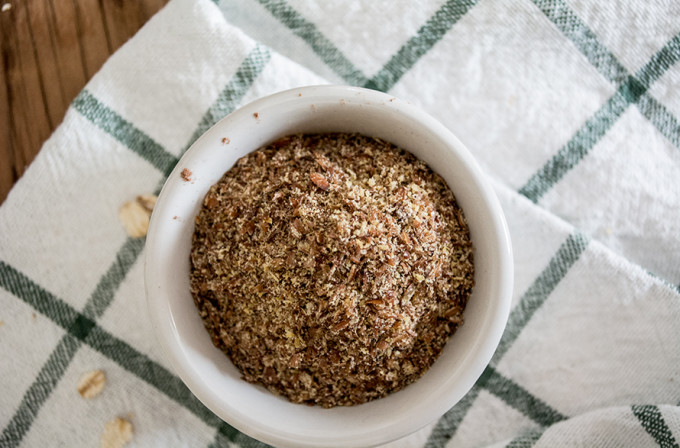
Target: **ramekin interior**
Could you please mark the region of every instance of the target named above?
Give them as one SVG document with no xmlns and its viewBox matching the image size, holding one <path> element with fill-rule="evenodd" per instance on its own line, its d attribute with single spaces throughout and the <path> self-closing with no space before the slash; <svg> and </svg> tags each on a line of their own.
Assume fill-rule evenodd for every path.
<svg viewBox="0 0 680 448">
<path fill-rule="evenodd" d="M 510 241 L 502 211 L 494 193 L 473 158 L 460 141 L 436 120 L 408 103 L 376 91 L 342 86 L 314 86 L 285 91 L 250 103 L 225 118 L 204 134 L 184 155 L 164 186 L 155 208 L 147 237 L 145 270 L 147 298 L 151 321 L 160 343 L 173 367 L 192 392 L 217 415 L 241 431 L 262 441 L 279 446 L 370 446 L 396 439 L 417 430 L 440 416 L 464 396 L 485 369 L 500 339 L 509 313 L 513 273 Z M 475 251 L 476 285 L 465 313 L 465 323 L 449 341 L 441 356 L 423 377 L 400 392 L 360 406 L 326 409 L 293 404 L 261 387 L 246 383 L 226 356 L 213 346 L 193 303 L 189 290 L 189 256 L 194 218 L 208 189 L 242 156 L 279 137 L 295 132 L 356 132 L 384 139 L 408 150 L 423 160 L 444 178 L 454 193 L 468 220 Z M 179 174 L 186 167 L 192 172 L 190 181 L 183 180 Z"/>
</svg>

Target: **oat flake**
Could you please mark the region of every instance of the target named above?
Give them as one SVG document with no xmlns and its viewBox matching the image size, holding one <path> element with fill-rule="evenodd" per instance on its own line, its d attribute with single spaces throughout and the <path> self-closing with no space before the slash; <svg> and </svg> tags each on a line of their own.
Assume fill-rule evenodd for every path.
<svg viewBox="0 0 680 448">
<path fill-rule="evenodd" d="M 133 425 L 127 420 L 119 417 L 109 422 L 105 425 L 104 431 L 101 437 L 101 448 L 121 448 L 131 440 L 133 435 Z"/>
<path fill-rule="evenodd" d="M 77 387 L 78 393 L 84 398 L 91 399 L 99 395 L 102 391 L 106 382 L 106 377 L 103 371 L 99 370 L 95 370 L 84 374 L 79 379 Z"/>
</svg>

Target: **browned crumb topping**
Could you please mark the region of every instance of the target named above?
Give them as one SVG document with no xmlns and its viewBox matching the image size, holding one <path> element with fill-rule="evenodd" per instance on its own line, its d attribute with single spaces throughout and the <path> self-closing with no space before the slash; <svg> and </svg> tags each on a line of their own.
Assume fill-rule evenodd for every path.
<svg viewBox="0 0 680 448">
<path fill-rule="evenodd" d="M 465 219 L 443 179 L 411 154 L 384 141 L 355 134 L 318 134 L 285 137 L 240 159 L 207 194 L 196 222 L 191 258 L 191 292 L 214 344 L 227 354 L 249 382 L 259 383 L 294 402 L 325 406 L 354 405 L 385 396 L 415 381 L 433 364 L 451 334 L 463 323 L 463 312 L 474 284 L 473 250 Z"/>
<path fill-rule="evenodd" d="M 191 181 L 192 171 L 187 168 L 184 168 L 181 172 L 180 174 L 182 179 L 185 181 Z"/>
</svg>

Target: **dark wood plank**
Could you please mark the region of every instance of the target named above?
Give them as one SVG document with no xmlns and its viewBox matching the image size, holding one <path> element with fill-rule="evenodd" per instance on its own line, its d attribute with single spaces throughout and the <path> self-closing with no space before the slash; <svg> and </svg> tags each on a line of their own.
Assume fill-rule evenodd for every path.
<svg viewBox="0 0 680 448">
<path fill-rule="evenodd" d="M 52 24 L 52 29 L 54 33 L 56 55 L 58 68 L 62 81 L 63 94 L 67 104 L 71 102 L 87 82 L 88 78 L 83 58 L 81 44 L 79 40 L 76 24 L 76 8 L 73 0 L 49 0 L 45 3 L 49 5 Z"/>
<path fill-rule="evenodd" d="M 35 49 L 31 41 L 28 23 L 28 11 L 22 2 L 14 3 L 12 9 L 2 14 L 3 42 L 6 42 L 9 53 L 6 59 L 12 122 L 15 131 L 12 150 L 14 157 L 13 164 L 19 176 L 23 173 L 25 167 L 33 158 L 41 144 L 51 134 L 51 125 L 47 111 L 44 92 L 40 80 L 40 74 L 35 55 Z"/>
<path fill-rule="evenodd" d="M 133 2 L 121 0 L 101 0 L 102 9 L 108 32 L 109 41 L 114 51 L 125 43 L 145 22 L 144 11 L 139 2 Z"/>
<path fill-rule="evenodd" d="M 101 67 L 108 57 L 113 51 L 108 40 L 107 32 L 102 9 L 99 0 L 73 0 L 76 11 L 76 27 L 78 39 L 82 48 L 82 53 L 87 79 L 91 78 Z"/>
<path fill-rule="evenodd" d="M 61 75 L 57 61 L 54 35 L 49 18 L 50 11 L 48 2 L 32 2 L 23 3 L 27 13 L 28 19 L 27 25 L 33 47 L 45 104 L 45 108 L 48 116 L 51 130 L 55 128 L 61 121 L 64 111 L 68 105 L 64 97 Z"/>
<path fill-rule="evenodd" d="M 35 156 L 46 139 L 61 121 L 71 101 L 116 49 L 136 33 L 147 20 L 166 4 L 168 0 L 3 0 L 0 4 L 11 3 L 10 7 L 0 13 L 0 50 L 2 58 L 0 62 L 0 204 L 4 201 L 9 190 Z"/>
<path fill-rule="evenodd" d="M 9 89 L 8 74 L 8 59 L 10 56 L 10 49 L 7 48 L 8 42 L 4 35 L 7 33 L 7 26 L 8 20 L 0 15 L 0 107 L 0 203 L 3 202 L 7 193 L 19 177 L 14 165 L 14 156 L 13 151 L 14 145 L 12 133 L 14 131 L 11 112 L 11 101 Z"/>
</svg>

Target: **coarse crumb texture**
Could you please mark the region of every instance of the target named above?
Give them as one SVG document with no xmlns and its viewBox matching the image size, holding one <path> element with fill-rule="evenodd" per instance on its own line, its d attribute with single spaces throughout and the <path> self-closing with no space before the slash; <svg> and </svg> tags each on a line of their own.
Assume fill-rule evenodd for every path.
<svg viewBox="0 0 680 448">
<path fill-rule="evenodd" d="M 228 355 L 248 382 L 259 383 L 297 403 L 317 404 L 323 406 L 354 405 L 385 396 L 415 381 L 433 364 L 452 333 L 463 323 L 463 312 L 474 284 L 473 251 L 465 219 L 443 179 L 411 154 L 381 140 L 354 134 L 316 134 L 285 137 L 240 159 L 207 194 L 196 220 L 191 257 L 191 293 L 215 345 Z"/>
</svg>

